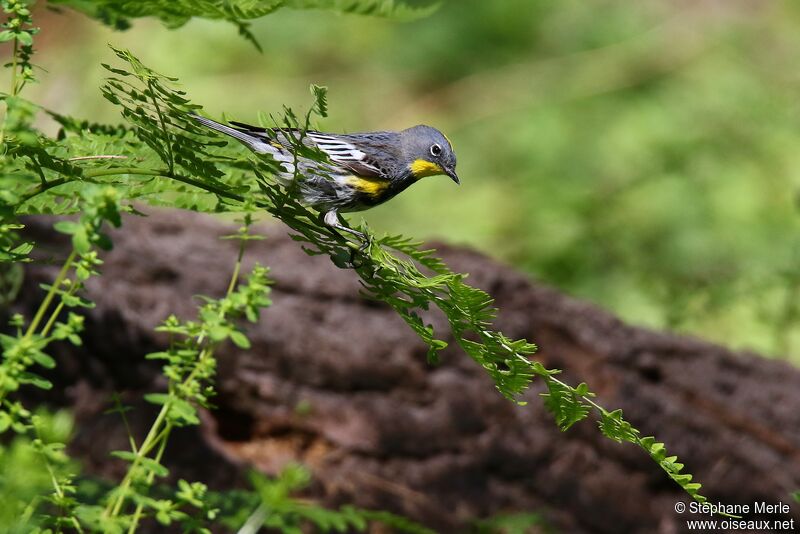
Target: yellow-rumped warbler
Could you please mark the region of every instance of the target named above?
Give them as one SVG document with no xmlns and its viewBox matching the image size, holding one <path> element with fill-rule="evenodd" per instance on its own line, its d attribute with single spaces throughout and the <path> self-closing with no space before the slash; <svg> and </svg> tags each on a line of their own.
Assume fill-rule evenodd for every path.
<svg viewBox="0 0 800 534">
<path fill-rule="evenodd" d="M 365 238 L 364 234 L 341 225 L 337 213 L 365 210 L 389 200 L 423 177 L 443 174 L 460 184 L 456 171 L 456 156 L 448 139 L 436 129 L 429 126 L 420 125 L 398 132 L 387 131 L 346 134 L 337 134 L 308 131 L 303 135 L 294 130 L 262 128 L 232 121 L 230 127 L 192 113 L 192 118 L 206 126 L 236 139 L 256 153 L 271 155 L 283 169 L 277 178 L 286 186 L 298 179 L 297 189 L 303 202 L 324 214 L 323 221 L 327 226 Z M 299 140 L 308 147 L 319 149 L 329 158 L 326 162 L 315 161 L 295 153 L 294 148 Z"/>
</svg>

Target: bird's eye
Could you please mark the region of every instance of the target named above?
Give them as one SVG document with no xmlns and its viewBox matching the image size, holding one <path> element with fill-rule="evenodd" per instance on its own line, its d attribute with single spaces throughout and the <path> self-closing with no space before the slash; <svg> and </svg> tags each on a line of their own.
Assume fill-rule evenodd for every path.
<svg viewBox="0 0 800 534">
<path fill-rule="evenodd" d="M 430 153 L 435 157 L 436 157 L 440 156 L 442 152 L 442 147 L 438 144 L 433 144 L 430 148 Z"/>
</svg>

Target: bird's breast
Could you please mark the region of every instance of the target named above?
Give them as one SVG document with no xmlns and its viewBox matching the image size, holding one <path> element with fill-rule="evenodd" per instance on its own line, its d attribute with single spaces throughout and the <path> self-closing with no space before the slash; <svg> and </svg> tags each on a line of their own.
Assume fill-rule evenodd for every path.
<svg viewBox="0 0 800 534">
<path fill-rule="evenodd" d="M 372 198 L 378 198 L 385 194 L 389 189 L 391 184 L 390 180 L 383 178 L 379 178 L 365 177 L 353 175 L 344 178 L 344 182 L 355 189 L 360 193 Z"/>
</svg>

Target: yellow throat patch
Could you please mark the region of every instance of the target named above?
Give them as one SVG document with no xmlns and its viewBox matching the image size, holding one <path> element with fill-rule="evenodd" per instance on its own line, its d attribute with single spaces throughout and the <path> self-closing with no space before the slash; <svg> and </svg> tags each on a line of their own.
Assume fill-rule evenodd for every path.
<svg viewBox="0 0 800 534">
<path fill-rule="evenodd" d="M 439 164 L 422 159 L 416 159 L 410 166 L 411 171 L 415 178 L 419 179 L 424 177 L 442 174 L 446 174 L 444 170 Z"/>
<path fill-rule="evenodd" d="M 373 197 L 376 197 L 383 193 L 388 187 L 390 182 L 384 179 L 360 177 L 358 176 L 351 176 L 346 179 L 346 183 L 352 186 L 360 192 Z"/>
</svg>

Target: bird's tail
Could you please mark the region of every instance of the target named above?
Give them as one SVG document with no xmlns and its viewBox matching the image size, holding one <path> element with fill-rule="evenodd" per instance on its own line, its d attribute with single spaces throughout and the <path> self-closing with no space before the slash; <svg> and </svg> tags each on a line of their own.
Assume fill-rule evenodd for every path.
<svg viewBox="0 0 800 534">
<path fill-rule="evenodd" d="M 189 116 L 200 124 L 219 132 L 235 138 L 253 151 L 260 154 L 268 154 L 279 164 L 282 170 L 275 175 L 282 183 L 287 184 L 293 180 L 296 168 L 293 156 L 285 151 L 280 145 L 273 144 L 266 134 L 266 129 L 262 132 L 254 130 L 247 130 L 231 127 L 190 112 Z"/>
<path fill-rule="evenodd" d="M 214 130 L 232 137 L 243 143 L 249 148 L 255 152 L 260 153 L 267 153 L 275 155 L 281 154 L 281 151 L 269 143 L 267 139 L 262 135 L 231 127 L 190 112 L 189 116 L 199 123 Z"/>
</svg>

